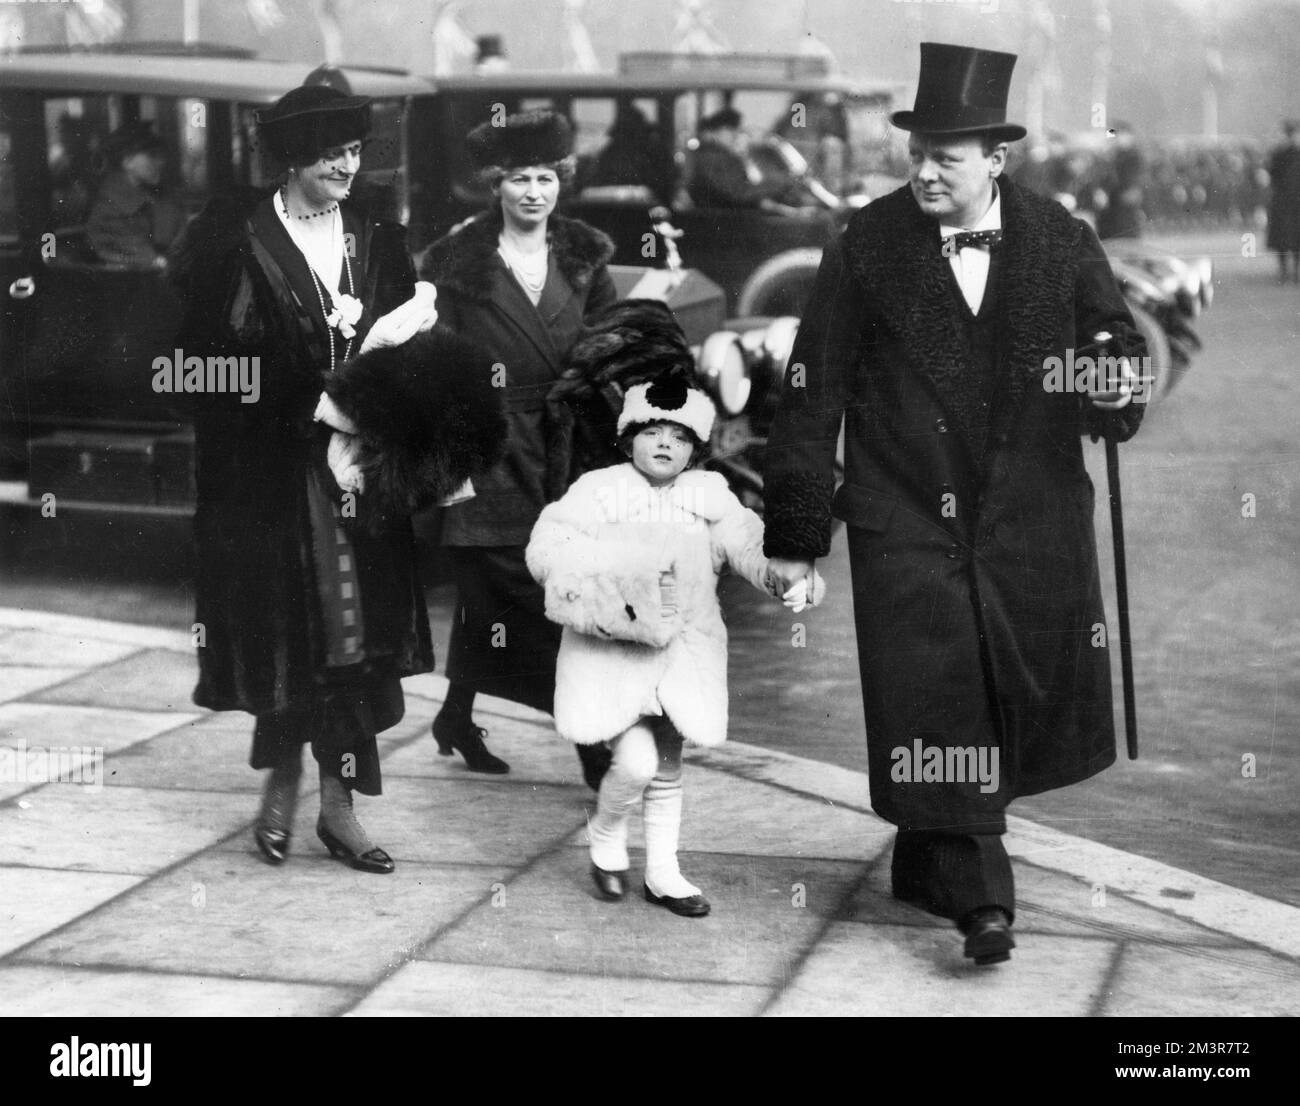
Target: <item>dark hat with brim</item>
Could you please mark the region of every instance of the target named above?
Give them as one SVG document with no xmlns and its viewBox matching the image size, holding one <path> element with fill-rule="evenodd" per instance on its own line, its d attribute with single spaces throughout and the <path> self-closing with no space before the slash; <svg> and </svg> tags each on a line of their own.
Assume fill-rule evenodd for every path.
<svg viewBox="0 0 1300 1106">
<path fill-rule="evenodd" d="M 564 116 L 548 109 L 508 115 L 500 126 L 488 121 L 470 131 L 466 139 L 466 149 L 473 164 L 479 170 L 503 169 L 507 171 L 532 166 L 548 166 L 564 160 L 573 152 L 573 135 L 571 126 Z"/>
<path fill-rule="evenodd" d="M 370 97 L 350 96 L 326 84 L 300 86 L 285 94 L 272 107 L 260 110 L 255 115 L 260 139 L 275 156 L 291 164 L 308 164 L 318 159 L 324 152 L 345 142 L 366 137 L 370 126 Z"/>
<path fill-rule="evenodd" d="M 152 122 L 140 120 L 127 123 L 115 130 L 105 139 L 104 154 L 109 163 L 116 163 L 128 156 L 142 152 L 166 152 L 166 143 L 154 131 Z"/>
<path fill-rule="evenodd" d="M 725 108 L 704 117 L 699 120 L 697 129 L 702 132 L 723 129 L 739 129 L 742 122 L 742 115 L 737 111 L 730 108 Z"/>
<path fill-rule="evenodd" d="M 921 43 L 921 70 L 913 110 L 894 112 L 889 119 L 893 125 L 904 130 L 933 135 L 967 136 L 986 135 L 1000 141 L 1014 141 L 1026 137 L 1026 128 L 1006 121 L 1006 110 L 1012 71 L 1017 59 L 1015 54 L 940 43 Z"/>
</svg>

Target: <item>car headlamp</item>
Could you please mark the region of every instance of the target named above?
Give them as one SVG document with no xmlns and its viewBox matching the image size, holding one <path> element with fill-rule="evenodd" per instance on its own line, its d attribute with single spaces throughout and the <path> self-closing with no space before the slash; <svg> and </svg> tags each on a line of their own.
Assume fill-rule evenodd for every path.
<svg viewBox="0 0 1300 1106">
<path fill-rule="evenodd" d="M 732 331 L 723 330 L 710 334 L 702 344 L 697 360 L 697 374 L 701 385 L 715 402 L 723 414 L 730 416 L 740 415 L 748 402 L 752 386 L 745 355 L 739 335 Z"/>
</svg>

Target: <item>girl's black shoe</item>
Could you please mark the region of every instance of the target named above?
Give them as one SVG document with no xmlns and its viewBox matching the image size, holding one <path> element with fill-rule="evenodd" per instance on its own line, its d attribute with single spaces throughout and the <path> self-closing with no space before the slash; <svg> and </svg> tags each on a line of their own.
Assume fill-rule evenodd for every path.
<svg viewBox="0 0 1300 1106">
<path fill-rule="evenodd" d="M 451 756 L 454 751 L 461 753 L 469 770 L 489 774 L 505 774 L 509 772 L 509 765 L 486 749 L 483 739 L 487 732 L 467 718 L 459 722 L 446 721 L 441 713 L 434 719 L 431 728 L 432 734 L 437 743 L 439 754 L 443 756 Z"/>
<path fill-rule="evenodd" d="M 675 914 L 684 917 L 704 917 L 710 913 L 711 907 L 707 899 L 700 895 L 694 895 L 678 898 L 667 896 L 659 896 L 653 893 L 648 886 L 644 886 L 644 896 L 647 902 L 665 907 Z"/>
<path fill-rule="evenodd" d="M 602 897 L 611 901 L 621 900 L 624 896 L 626 891 L 625 872 L 603 870 L 593 862 L 591 866 L 591 874 L 594 882 Z"/>
</svg>

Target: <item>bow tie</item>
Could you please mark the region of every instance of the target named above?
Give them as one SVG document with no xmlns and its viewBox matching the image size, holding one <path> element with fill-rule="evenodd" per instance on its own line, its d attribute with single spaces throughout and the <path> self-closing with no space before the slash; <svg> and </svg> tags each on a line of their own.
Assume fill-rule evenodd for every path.
<svg viewBox="0 0 1300 1106">
<path fill-rule="evenodd" d="M 964 231 L 944 237 L 942 241 L 945 247 L 958 250 L 968 247 L 987 246 L 991 248 L 998 246 L 1001 242 L 1003 237 L 1003 229 L 990 229 L 979 231 Z M 947 245 L 952 242 L 951 248 Z"/>
</svg>

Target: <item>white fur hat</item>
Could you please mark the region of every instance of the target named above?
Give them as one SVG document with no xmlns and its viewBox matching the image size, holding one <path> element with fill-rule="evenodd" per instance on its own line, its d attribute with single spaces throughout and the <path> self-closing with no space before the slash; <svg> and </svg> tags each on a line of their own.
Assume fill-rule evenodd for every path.
<svg viewBox="0 0 1300 1106">
<path fill-rule="evenodd" d="M 681 376 L 668 376 L 659 380 L 635 385 L 627 390 L 617 426 L 617 433 L 621 436 L 628 426 L 645 423 L 670 422 L 685 426 L 693 432 L 701 443 L 709 443 L 716 413 L 714 405 L 704 392 L 687 384 Z"/>
</svg>

